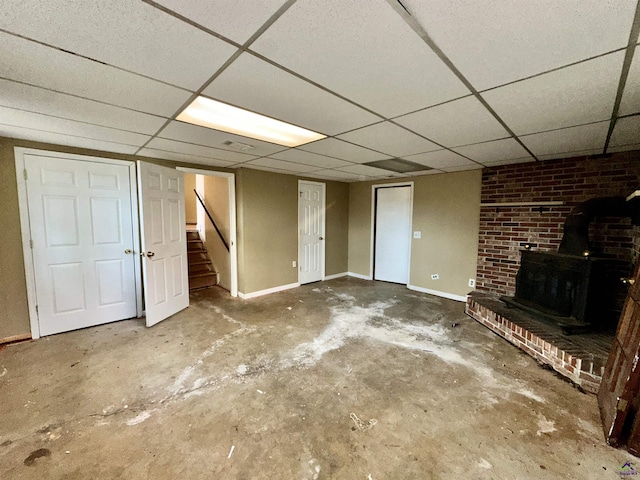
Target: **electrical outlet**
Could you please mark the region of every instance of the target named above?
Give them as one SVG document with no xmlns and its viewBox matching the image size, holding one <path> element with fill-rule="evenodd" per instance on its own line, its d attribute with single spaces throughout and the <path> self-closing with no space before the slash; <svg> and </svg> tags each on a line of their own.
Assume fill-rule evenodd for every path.
<svg viewBox="0 0 640 480">
<path fill-rule="evenodd" d="M 431 277 L 432 280 L 437 280 L 439 279 L 439 275 L 437 274 L 432 274 Z"/>
<path fill-rule="evenodd" d="M 292 261 L 292 266 L 294 269 L 297 265 L 297 262 L 295 261 L 296 260 Z"/>
<path fill-rule="evenodd" d="M 468 286 L 472 288 L 476 287 L 475 286 L 475 279 L 469 279 Z"/>
<path fill-rule="evenodd" d="M 413 234 L 413 238 L 416 239 L 421 239 L 421 231 L 414 231 Z"/>
</svg>

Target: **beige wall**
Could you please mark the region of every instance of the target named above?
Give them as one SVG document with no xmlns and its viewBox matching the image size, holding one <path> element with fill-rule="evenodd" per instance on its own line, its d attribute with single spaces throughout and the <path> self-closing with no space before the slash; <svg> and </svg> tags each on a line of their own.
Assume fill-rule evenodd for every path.
<svg viewBox="0 0 640 480">
<path fill-rule="evenodd" d="M 209 175 L 204 175 L 204 200 L 208 210 L 212 216 L 228 245 L 230 239 L 229 193 L 228 179 Z M 220 286 L 228 290 L 231 290 L 230 256 L 209 218 L 205 218 L 205 243 L 207 251 L 218 274 L 218 282 Z"/>
<path fill-rule="evenodd" d="M 185 173 L 184 176 L 185 202 L 185 219 L 187 224 L 197 224 L 197 208 L 196 204 L 197 200 L 194 191 L 196 187 L 196 174 Z"/>
<path fill-rule="evenodd" d="M 471 290 L 468 286 L 469 278 L 475 279 L 479 225 L 481 178 L 481 170 L 422 176 L 409 179 L 414 182 L 413 231 L 421 231 L 421 239 L 411 239 L 410 285 L 451 295 L 464 296 Z M 371 241 L 372 185 L 398 182 L 398 180 L 350 184 L 349 239 L 349 272 L 370 276 Z M 439 280 L 430 279 L 433 273 L 439 274 Z"/>
<path fill-rule="evenodd" d="M 238 242 L 239 284 L 239 291 L 245 294 L 298 282 L 298 270 L 292 266 L 292 261 L 298 261 L 298 177 L 240 168 L 237 177 L 238 218 Z M 325 275 L 347 272 L 348 216 L 348 184 L 337 182 L 323 182 L 327 184 L 326 213 Z"/>
<path fill-rule="evenodd" d="M 11 337 L 30 333 L 30 329 L 23 258 L 15 168 L 13 146 L 10 142 L 0 138 L 0 281 L 0 339 L 5 339 Z"/>
<path fill-rule="evenodd" d="M 325 275 L 327 276 L 344 273 L 348 271 L 349 196 L 349 185 L 341 182 L 326 182 L 326 223 L 325 270 Z"/>
<path fill-rule="evenodd" d="M 30 335 L 30 331 L 22 246 L 15 168 L 14 147 L 21 147 L 70 153 L 80 155 L 97 156 L 130 161 L 141 160 L 170 167 L 180 166 L 192 168 L 207 169 L 206 166 L 127 155 L 19 140 L 0 137 L 0 302 L 0 340 L 18 336 Z M 210 170 L 225 171 L 232 170 L 216 168 Z"/>
</svg>

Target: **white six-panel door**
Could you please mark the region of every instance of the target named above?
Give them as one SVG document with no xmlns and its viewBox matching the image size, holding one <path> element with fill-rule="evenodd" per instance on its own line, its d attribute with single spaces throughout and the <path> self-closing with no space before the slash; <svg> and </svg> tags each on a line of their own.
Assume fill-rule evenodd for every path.
<svg viewBox="0 0 640 480">
<path fill-rule="evenodd" d="M 404 284 L 408 284 L 411 234 L 412 186 L 400 186 L 398 187 L 380 187 L 376 189 L 375 222 L 375 252 L 374 279 Z"/>
<path fill-rule="evenodd" d="M 304 284 L 322 280 L 324 272 L 324 246 L 325 224 L 324 218 L 325 198 L 325 185 L 321 183 L 300 181 L 299 183 L 299 283 Z"/>
<path fill-rule="evenodd" d="M 48 335 L 128 318 L 136 317 L 136 282 L 130 170 L 126 165 L 83 161 L 33 154 L 24 154 L 24 165 L 27 175 L 26 186 L 28 203 L 39 329 L 39 335 Z"/>
<path fill-rule="evenodd" d="M 189 306 L 189 299 L 185 212 L 185 201 L 183 173 L 174 169 L 138 161 L 138 178 L 140 201 L 140 219 L 142 234 L 144 292 L 146 316 L 146 325 L 151 326 Z"/>
</svg>

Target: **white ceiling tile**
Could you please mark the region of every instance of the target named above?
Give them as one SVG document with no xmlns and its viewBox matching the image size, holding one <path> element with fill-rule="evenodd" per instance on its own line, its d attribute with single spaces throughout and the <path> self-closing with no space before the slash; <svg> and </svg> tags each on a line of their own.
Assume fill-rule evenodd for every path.
<svg viewBox="0 0 640 480">
<path fill-rule="evenodd" d="M 396 176 L 395 172 L 391 172 L 386 170 L 373 167 L 366 165 L 350 165 L 352 166 L 342 167 L 336 170 L 353 174 L 359 175 L 363 175 L 371 177 L 392 177 Z"/>
<path fill-rule="evenodd" d="M 475 163 L 461 156 L 454 152 L 447 150 L 439 150 L 437 151 L 408 156 L 404 156 L 403 158 L 410 161 L 433 168 L 437 168 L 461 166 L 475 165 Z"/>
<path fill-rule="evenodd" d="M 166 120 L 161 117 L 142 113 L 102 103 L 23 84 L 0 79 L 0 106 L 8 107 L 38 113 L 105 126 L 112 127 L 139 133 L 154 134 L 163 124 Z"/>
<path fill-rule="evenodd" d="M 333 168 L 350 165 L 350 162 L 349 162 L 326 156 L 308 152 L 298 149 L 290 149 L 270 156 L 273 158 L 324 168 Z"/>
<path fill-rule="evenodd" d="M 333 157 L 356 163 L 362 163 L 390 158 L 388 155 L 383 154 L 347 142 L 332 138 L 327 138 L 304 145 L 298 149 L 310 152 Z"/>
<path fill-rule="evenodd" d="M 141 156 L 175 161 L 192 163 L 202 165 L 212 166 L 226 168 L 230 168 L 233 164 L 233 162 L 229 162 L 217 159 L 182 153 L 165 151 L 163 150 L 158 150 L 150 148 L 143 148 L 136 154 Z"/>
<path fill-rule="evenodd" d="M 455 172 L 462 171 L 475 170 L 483 168 L 483 165 L 475 164 L 467 164 L 469 165 L 454 166 L 446 167 L 442 167 L 439 169 L 445 172 Z"/>
<path fill-rule="evenodd" d="M 348 183 L 349 181 L 350 180 L 339 177 L 329 175 L 316 172 L 312 172 L 314 173 L 308 173 L 304 174 L 304 177 L 316 179 L 321 180 L 332 181 L 336 181 Z"/>
<path fill-rule="evenodd" d="M 149 113 L 170 117 L 187 101 L 191 94 L 186 91 L 126 72 L 58 50 L 50 48 L 0 32 L 0 50 L 2 54 L 0 65 L 0 77 L 100 101 Z"/>
<path fill-rule="evenodd" d="M 64 134 L 123 144 L 138 146 L 142 146 L 151 136 L 105 127 L 34 113 L 2 107 L 0 107 L 0 124 L 16 126 L 54 133 Z"/>
<path fill-rule="evenodd" d="M 257 158 L 259 159 L 252 160 L 242 165 L 248 167 L 257 166 L 273 168 L 288 172 L 294 174 L 302 172 L 312 172 L 320 169 L 317 167 L 275 159 L 273 158 Z"/>
<path fill-rule="evenodd" d="M 542 0 L 530 1 L 508 0 L 480 0 L 460 2 L 454 7 L 450 2 L 425 2 L 418 0 L 403 0 L 403 3 L 436 43 L 476 88 L 481 90 L 546 71 L 626 46 L 637 2 L 636 0 Z"/>
<path fill-rule="evenodd" d="M 177 19 L 139 0 L 125 0 L 106 2 L 89 2 L 82 0 L 50 0 L 46 2 L 35 0 L 3 0 L 3 13 L 0 17 L 0 28 L 121 68 L 193 90 L 197 89 L 236 51 L 235 47 Z"/>
<path fill-rule="evenodd" d="M 227 140 L 252 145 L 253 149 L 240 152 L 255 156 L 265 156 L 287 149 L 285 147 L 220 131 L 181 122 L 177 121 L 172 121 L 169 125 L 160 132 L 158 136 L 164 138 L 202 145 L 225 150 L 238 151 L 226 146 L 221 143 Z"/>
<path fill-rule="evenodd" d="M 419 176 L 428 175 L 441 174 L 442 172 L 441 170 L 437 169 L 432 169 L 428 170 L 413 172 L 409 172 L 405 174 L 408 176 Z"/>
<path fill-rule="evenodd" d="M 356 174 L 342 171 L 338 170 L 321 170 L 308 175 L 309 176 L 313 175 L 319 178 L 323 178 L 332 179 L 343 181 L 354 181 L 361 180 L 361 175 Z"/>
<path fill-rule="evenodd" d="M 378 122 L 380 118 L 321 89 L 245 52 L 202 93 L 215 99 L 328 135 L 332 135 Z"/>
<path fill-rule="evenodd" d="M 568 152 L 564 152 L 560 154 L 549 154 L 541 155 L 537 158 L 542 161 L 558 159 L 562 158 L 566 158 L 579 157 L 593 155 L 599 155 L 603 153 L 603 149 L 588 149 L 586 150 L 581 150 Z"/>
<path fill-rule="evenodd" d="M 631 145 L 640 143 L 640 115 L 624 118 L 617 120 L 615 127 L 610 140 L 610 146 L 614 147 L 618 146 Z"/>
<path fill-rule="evenodd" d="M 147 145 L 148 148 L 202 157 L 219 160 L 230 164 L 234 164 L 247 161 L 257 157 L 254 155 L 248 155 L 243 153 L 215 148 L 172 140 L 161 138 L 153 138 Z"/>
<path fill-rule="evenodd" d="M 484 166 L 488 167 L 513 164 L 535 162 L 536 160 L 532 157 L 527 157 L 525 158 L 513 159 L 495 160 L 482 162 Z"/>
<path fill-rule="evenodd" d="M 631 65 L 620 105 L 619 115 L 627 115 L 640 112 L 640 47 L 636 46 L 635 53 Z"/>
<path fill-rule="evenodd" d="M 252 49 L 318 83 L 362 105 L 388 117 L 395 116 L 468 94 L 467 89 L 391 7 L 386 1 L 364 2 L 337 0 L 326 0 L 311 2 L 297 2 L 252 45 Z"/>
<path fill-rule="evenodd" d="M 394 119 L 394 121 L 445 146 L 451 147 L 476 143 L 510 136 L 504 128 L 486 108 L 475 97 L 470 96 Z"/>
<path fill-rule="evenodd" d="M 534 160 L 523 147 L 513 138 L 499 140 L 454 148 L 453 150 L 480 163 L 506 161 L 528 157 Z"/>
<path fill-rule="evenodd" d="M 640 143 L 636 143 L 638 144 L 623 145 L 619 146 L 612 146 L 608 148 L 607 153 L 623 152 L 625 151 L 640 150 Z"/>
<path fill-rule="evenodd" d="M 20 127 L 0 124 L 0 136 L 4 136 L 12 138 L 46 143 L 56 145 L 60 145 L 97 150 L 107 152 L 127 154 L 133 154 L 137 151 L 139 147 L 80 137 L 70 136 L 72 135 L 47 132 Z"/>
<path fill-rule="evenodd" d="M 604 120 L 610 118 L 615 100 L 624 53 L 618 52 L 563 69 L 482 93 L 482 95 L 498 114 L 516 134 L 521 135 Z"/>
<path fill-rule="evenodd" d="M 609 122 L 600 122 L 592 124 L 574 127 L 529 135 L 520 137 L 523 143 L 540 159 L 544 156 L 556 156 L 560 154 L 569 154 L 572 152 L 578 152 L 596 150 L 602 153 L 608 130 Z"/>
<path fill-rule="evenodd" d="M 257 2 L 253 0 L 237 0 L 233 1 L 223 0 L 190 0 L 186 2 L 182 0 L 157 0 L 158 3 L 189 19 L 234 41 L 241 44 L 245 43 L 257 29 L 263 25 L 285 2 L 284 0 L 261 0 Z"/>
<path fill-rule="evenodd" d="M 392 156 L 401 156 L 436 150 L 440 147 L 431 142 L 400 127 L 389 122 L 383 122 L 340 135 L 337 137 L 362 146 L 376 150 Z"/>
</svg>

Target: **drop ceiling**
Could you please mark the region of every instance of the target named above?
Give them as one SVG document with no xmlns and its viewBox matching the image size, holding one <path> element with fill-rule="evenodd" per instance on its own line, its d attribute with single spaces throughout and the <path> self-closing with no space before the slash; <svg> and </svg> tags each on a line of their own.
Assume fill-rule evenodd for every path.
<svg viewBox="0 0 640 480">
<path fill-rule="evenodd" d="M 469 2 L 402 0 L 248 0 L 228 1 L 128 0 L 92 2 L 81 0 L 4 0 L 0 21 L 0 136 L 230 168 L 250 168 L 346 182 L 477 169 L 481 167 L 640 149 L 640 5 L 638 0 L 538 0 L 530 3 L 513 0 L 480 0 Z M 327 138 L 292 149 L 180 122 L 175 118 L 198 94 L 325 134 Z M 398 158 L 426 167 L 406 175 L 364 164 Z"/>
</svg>

